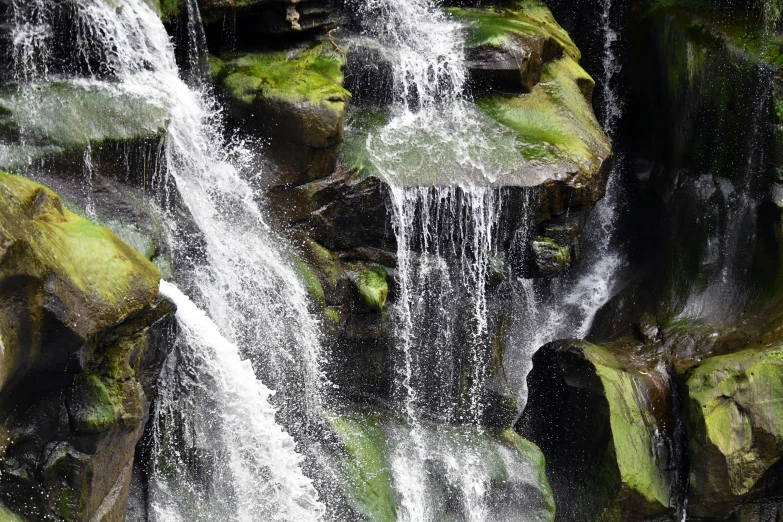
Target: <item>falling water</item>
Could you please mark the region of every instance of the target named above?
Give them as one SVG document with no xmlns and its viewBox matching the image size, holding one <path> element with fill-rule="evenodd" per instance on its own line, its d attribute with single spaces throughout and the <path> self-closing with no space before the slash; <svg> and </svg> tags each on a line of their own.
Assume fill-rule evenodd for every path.
<svg viewBox="0 0 783 522">
<path fill-rule="evenodd" d="M 161 280 L 161 293 L 176 304 L 180 335 L 176 351 L 168 362 L 159 384 L 159 396 L 153 417 L 155 458 L 151 488 L 151 516 L 153 521 L 203 521 L 226 520 L 246 521 L 269 520 L 309 521 L 318 520 L 324 510 L 316 501 L 316 492 L 311 483 L 301 472 L 301 458 L 295 451 L 294 440 L 275 423 L 275 408 L 268 402 L 273 392 L 256 379 L 251 363 L 242 359 L 238 348 L 224 337 L 215 323 L 174 285 Z M 230 462 L 229 466 L 212 466 L 218 461 Z"/>
<path fill-rule="evenodd" d="M 357 4 L 366 30 L 393 54 L 394 101 L 390 123 L 367 137 L 367 149 L 373 167 L 390 187 L 392 216 L 397 243 L 397 302 L 393 312 L 396 316 L 395 403 L 408 423 L 387 433 L 394 484 L 399 499 L 399 519 L 407 521 L 434 521 L 450 515 L 465 520 L 505 520 L 514 515 L 498 512 L 489 471 L 477 465 L 468 478 L 455 471 L 456 462 L 480 462 L 484 455 L 467 440 L 482 434 L 488 390 L 493 389 L 492 342 L 499 327 L 495 311 L 490 307 L 493 278 L 502 280 L 503 264 L 502 256 L 505 190 L 498 188 L 511 173 L 504 170 L 503 159 L 516 148 L 515 136 L 507 129 L 488 123 L 465 93 L 464 28 L 440 10 L 439 3 L 431 0 L 374 0 Z M 432 422 L 470 426 L 462 443 L 431 426 Z M 457 517 L 450 511 L 444 495 L 460 505 Z M 449 456 L 441 452 L 445 439 L 452 442 Z"/>
<path fill-rule="evenodd" d="M 160 470 L 162 479 L 150 500 L 161 520 L 190 520 L 202 492 L 214 506 L 228 509 L 216 518 L 234 520 L 315 520 L 322 511 L 308 479 L 303 476 L 291 441 L 275 423 L 269 391 L 254 378 L 251 366 L 264 383 L 278 392 L 271 400 L 284 409 L 289 431 L 299 430 L 320 408 L 319 324 L 308 314 L 307 294 L 279 248 L 280 241 L 268 227 L 243 176 L 254 168 L 255 158 L 243 145 L 224 142 L 221 122 L 208 93 L 194 89 L 180 79 L 171 42 L 156 12 L 143 0 L 124 0 L 120 10 L 103 0 L 76 0 L 73 5 L 76 32 L 72 71 L 88 74 L 84 79 L 61 74 L 54 78 L 47 71 L 51 8 L 39 2 L 12 4 L 17 18 L 25 20 L 14 35 L 17 77 L 42 84 L 54 80 L 89 92 L 101 92 L 116 100 L 136 100 L 159 108 L 169 115 L 165 149 L 168 171 L 206 242 L 206 261 L 186 281 L 214 325 L 175 289 L 164 284 L 162 290 L 184 308 L 179 315 L 184 333 L 166 381 L 168 395 L 161 408 L 185 408 L 164 422 L 160 440 L 181 440 L 183 447 L 158 444 L 153 461 L 184 465 L 171 476 Z M 35 117 L 36 107 L 31 105 L 27 111 Z M 188 245 L 174 245 L 183 252 Z M 212 455 L 199 454 L 206 447 Z M 197 468 L 185 469 L 196 461 Z M 167 224 L 176 227 L 173 217 Z"/>
<path fill-rule="evenodd" d="M 532 356 L 542 346 L 557 339 L 584 338 L 588 333 L 597 312 L 613 296 L 616 289 L 618 273 L 626 263 L 623 252 L 617 244 L 615 230 L 618 213 L 623 205 L 623 194 L 620 182 L 623 166 L 621 154 L 616 150 L 608 180 L 605 195 L 594 208 L 582 234 L 583 251 L 579 263 L 568 273 L 553 281 L 539 281 L 523 280 L 518 282 L 521 298 L 517 302 L 513 316 L 515 320 L 510 333 L 512 348 L 508 352 L 506 363 L 507 373 L 515 391 L 520 412 L 526 403 L 527 393 L 526 377 L 532 366 Z M 603 41 L 602 67 L 600 80 L 603 102 L 601 109 L 602 126 L 610 139 L 614 139 L 618 124 L 623 112 L 623 106 L 614 81 L 621 70 L 617 54 L 618 35 L 612 24 L 612 0 L 603 0 L 599 28 Z"/>
</svg>

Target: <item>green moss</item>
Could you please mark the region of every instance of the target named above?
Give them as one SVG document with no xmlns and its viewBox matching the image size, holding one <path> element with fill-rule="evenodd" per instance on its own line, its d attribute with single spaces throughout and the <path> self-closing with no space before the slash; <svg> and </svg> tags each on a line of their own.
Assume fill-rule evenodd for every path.
<svg viewBox="0 0 783 522">
<path fill-rule="evenodd" d="M 371 414 L 344 416 L 330 419 L 333 427 L 342 441 L 347 457 L 343 462 L 342 470 L 350 495 L 350 500 L 354 508 L 369 520 L 376 522 L 393 522 L 397 521 L 396 506 L 389 463 L 386 458 L 387 450 L 383 431 L 378 416 Z"/>
<path fill-rule="evenodd" d="M 17 515 L 8 509 L 0 502 L 0 522 L 25 522 L 19 515 Z"/>
<path fill-rule="evenodd" d="M 520 150 L 526 159 L 546 163 L 567 163 L 573 171 L 585 173 L 597 173 L 602 162 L 610 153 L 611 146 L 596 119 L 589 101 L 585 97 L 579 83 L 592 82 L 588 74 L 569 56 L 545 65 L 541 81 L 529 95 L 515 96 L 496 96 L 480 99 L 477 104 L 489 117 L 513 130 L 516 134 Z"/>
<path fill-rule="evenodd" d="M 539 237 L 532 240 L 532 247 L 535 257 L 557 265 L 563 269 L 569 268 L 571 262 L 569 249 L 561 246 L 551 239 L 543 237 Z"/>
<path fill-rule="evenodd" d="M 385 269 L 381 268 L 364 268 L 359 272 L 358 279 L 358 288 L 367 305 L 374 309 L 383 310 L 386 304 L 389 289 L 387 279 L 388 275 Z"/>
<path fill-rule="evenodd" d="M 295 261 L 295 266 L 303 281 L 308 292 L 316 305 L 322 308 L 325 307 L 326 303 L 324 290 L 318 278 L 310 267 L 304 262 L 300 260 Z"/>
<path fill-rule="evenodd" d="M 585 356 L 593 365 L 597 375 L 601 381 L 609 407 L 612 443 L 622 482 L 628 487 L 639 493 L 647 501 L 657 505 L 662 509 L 667 509 L 669 505 L 669 489 L 667 475 L 656 460 L 652 452 L 654 447 L 653 428 L 657 423 L 649 408 L 640 406 L 639 390 L 644 388 L 641 375 L 623 370 L 616 358 L 604 348 L 586 342 L 582 342 L 577 345 L 582 349 Z"/>
<path fill-rule="evenodd" d="M 470 47 L 513 47 L 512 39 L 525 39 L 533 37 L 541 37 L 555 42 L 564 53 L 579 62 L 581 53 L 567 33 L 555 20 L 552 14 L 546 6 L 535 0 L 523 0 L 514 2 L 509 8 L 466 9 L 458 8 L 446 9 L 450 14 L 459 20 L 468 24 L 468 36 L 466 44 Z"/>
<path fill-rule="evenodd" d="M 512 428 L 508 428 L 501 433 L 499 437 L 501 441 L 510 446 L 526 460 L 532 464 L 532 468 L 537 475 L 536 482 L 548 509 L 551 513 L 553 521 L 556 513 L 556 507 L 553 493 L 546 474 L 546 461 L 544 455 L 538 447 L 533 443 L 525 439 L 515 432 Z"/>
<path fill-rule="evenodd" d="M 221 78 L 225 87 L 232 97 L 248 105 L 254 103 L 259 96 L 285 101 L 293 104 L 310 103 L 323 106 L 334 111 L 344 111 L 344 105 L 350 98 L 350 93 L 342 87 L 343 79 L 342 68 L 345 62 L 344 56 L 335 50 L 330 42 L 323 42 L 313 46 L 292 51 L 244 54 L 234 57 L 225 57 L 227 61 L 212 61 L 213 76 Z"/>
<path fill-rule="evenodd" d="M 732 495 L 739 496 L 748 494 L 767 470 L 782 456 L 783 443 L 783 352 L 779 348 L 766 349 L 751 349 L 732 354 L 708 358 L 692 369 L 686 382 L 690 401 L 689 412 L 692 424 L 699 425 L 698 436 L 693 438 L 690 449 L 692 458 L 697 464 L 696 471 L 702 462 L 708 472 L 706 476 L 695 474 L 694 483 L 703 488 L 711 488 L 715 482 L 727 480 Z M 715 448 L 722 456 L 720 461 L 716 460 L 714 454 L 708 453 L 709 448 Z"/>
<path fill-rule="evenodd" d="M 100 432 L 112 426 L 118 420 L 117 408 L 114 403 L 110 394 L 103 382 L 96 375 L 90 375 L 80 386 L 88 400 L 85 404 L 85 408 L 81 413 L 80 418 L 86 425 L 87 431 L 94 432 Z"/>
<path fill-rule="evenodd" d="M 10 242 L 21 242 L 30 258 L 24 262 L 29 265 L 35 258 L 51 275 L 50 285 L 70 316 L 66 317 L 76 330 L 86 334 L 114 324 L 131 314 L 149 306 L 157 299 L 160 274 L 157 268 L 137 252 L 123 242 L 112 232 L 72 213 L 63 207 L 55 193 L 43 186 L 24 178 L 0 172 L 0 233 Z"/>
<path fill-rule="evenodd" d="M 161 18 L 164 23 L 169 23 L 175 21 L 179 18 L 182 8 L 182 0 L 160 0 L 160 4 Z"/>
<path fill-rule="evenodd" d="M 327 308 L 324 313 L 325 317 L 331 321 L 336 324 L 340 324 L 340 317 L 338 313 L 338 312 L 333 309 L 329 308 Z"/>
<path fill-rule="evenodd" d="M 166 110 L 134 96 L 96 87 L 87 87 L 64 83 L 49 83 L 10 90 L 0 93 L 0 133 L 5 129 L 6 139 L 10 129 L 30 142 L 65 148 L 82 148 L 88 145 L 109 141 L 156 138 L 164 135 L 168 124 L 168 116 Z"/>
</svg>

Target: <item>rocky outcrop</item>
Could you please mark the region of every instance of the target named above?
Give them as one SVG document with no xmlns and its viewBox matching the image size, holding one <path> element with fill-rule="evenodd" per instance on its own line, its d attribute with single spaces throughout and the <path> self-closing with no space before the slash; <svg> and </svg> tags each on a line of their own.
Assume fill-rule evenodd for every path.
<svg viewBox="0 0 783 522">
<path fill-rule="evenodd" d="M 336 450 L 331 465 L 338 477 L 345 503 L 342 519 L 359 519 L 389 522 L 397 521 L 401 509 L 399 497 L 406 494 L 405 474 L 419 471 L 407 468 L 406 457 L 412 458 L 411 465 L 435 470 L 448 480 L 442 483 L 425 479 L 419 484 L 426 489 L 420 493 L 432 498 L 449 498 L 449 502 L 437 502 L 427 507 L 437 519 L 452 517 L 460 520 L 470 517 L 471 499 L 482 498 L 482 493 L 459 479 L 464 472 L 462 463 L 469 460 L 493 485 L 493 499 L 482 499 L 488 511 L 481 513 L 489 520 L 504 520 L 517 516 L 532 522 L 553 522 L 555 518 L 555 505 L 545 471 L 545 459 L 538 448 L 509 429 L 495 434 L 479 431 L 472 427 L 412 426 L 390 415 L 367 409 L 350 411 L 330 417 L 329 421 L 336 440 Z M 424 462 L 417 461 L 412 456 L 417 449 L 426 455 Z"/>
<path fill-rule="evenodd" d="M 23 178 L 0 173 L 0 294 L 0 335 L 3 359 L 0 386 L 3 443 L 0 501 L 27 520 L 61 519 L 65 520 L 123 520 L 135 448 L 144 428 L 156 378 L 168 350 L 172 328 L 172 305 L 158 296 L 159 270 L 111 232 L 67 211 L 53 191 Z"/>
<path fill-rule="evenodd" d="M 326 177 L 335 170 L 339 146 L 342 142 L 346 113 L 351 96 L 342 86 L 344 57 L 331 43 L 325 42 L 280 52 L 241 54 L 235 57 L 225 56 L 225 60 L 212 58 L 213 77 L 224 90 L 232 116 L 247 130 L 253 130 L 269 140 L 270 150 L 281 168 L 279 183 L 296 185 Z"/>
<path fill-rule="evenodd" d="M 628 367 L 607 349 L 583 341 L 558 341 L 541 348 L 533 357 L 533 369 L 528 378 L 528 405 L 516 429 L 539 446 L 545 455 L 559 513 L 563 520 L 582 521 L 638 521 L 672 516 L 678 484 L 676 474 L 671 471 L 677 466 L 676 419 L 672 414 L 674 408 L 672 384 L 666 371 Z"/>
<path fill-rule="evenodd" d="M 777 348 L 765 349 L 751 349 L 732 354 L 706 359 L 688 372 L 685 383 L 688 395 L 687 423 L 691 436 L 688 452 L 690 471 L 688 498 L 688 512 L 694 517 L 723 520 L 738 512 L 741 520 L 754 520 L 751 514 L 764 509 L 760 499 L 779 496 L 783 493 L 780 460 L 783 455 L 783 351 Z"/>
</svg>

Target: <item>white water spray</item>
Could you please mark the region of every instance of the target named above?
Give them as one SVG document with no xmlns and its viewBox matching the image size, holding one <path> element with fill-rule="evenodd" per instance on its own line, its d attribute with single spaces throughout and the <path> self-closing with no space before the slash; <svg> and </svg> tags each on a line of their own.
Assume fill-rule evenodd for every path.
<svg viewBox="0 0 783 522">
<path fill-rule="evenodd" d="M 174 285 L 161 280 L 160 293 L 176 304 L 180 335 L 177 350 L 165 369 L 153 418 L 155 454 L 151 484 L 151 520 L 164 522 L 230 520 L 248 522 L 261 520 L 318 521 L 324 509 L 316 501 L 317 495 L 312 482 L 301 473 L 301 456 L 296 453 L 294 440 L 275 423 L 275 409 L 269 402 L 273 392 L 257 379 L 250 362 L 242 359 L 238 347 L 227 340 L 214 322 Z M 163 451 L 164 446 L 177 443 L 176 451 Z M 214 466 L 214 459 L 225 461 L 228 466 Z"/>
</svg>

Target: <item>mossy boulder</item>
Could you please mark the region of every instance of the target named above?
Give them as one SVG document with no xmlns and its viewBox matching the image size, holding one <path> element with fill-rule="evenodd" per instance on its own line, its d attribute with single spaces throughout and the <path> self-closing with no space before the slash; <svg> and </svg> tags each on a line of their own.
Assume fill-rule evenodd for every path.
<svg viewBox="0 0 783 522">
<path fill-rule="evenodd" d="M 27 519 L 44 519 L 54 516 L 71 520 L 88 520 L 100 513 L 104 520 L 120 520 L 124 515 L 133 457 L 145 424 L 155 381 L 170 347 L 173 306 L 158 297 L 159 269 L 111 232 L 65 209 L 54 191 L 27 179 L 0 172 L 0 336 L 3 358 L 0 375 L 0 411 L 3 417 L 2 472 L 0 476 L 0 501 Z"/>
<path fill-rule="evenodd" d="M 168 113 L 166 109 L 137 96 L 107 87 L 84 86 L 72 83 L 54 82 L 20 87 L 6 87 L 0 93 L 0 168 L 18 171 L 38 159 L 74 152 L 81 155 L 86 148 L 93 148 L 96 155 L 100 154 L 101 147 L 119 143 L 160 141 L 165 134 L 168 124 Z"/>
<path fill-rule="evenodd" d="M 543 64 L 565 54 L 578 62 L 582 55 L 568 35 L 557 23 L 548 8 L 535 0 L 513 2 L 505 7 L 473 8 L 451 8 L 447 10 L 454 18 L 468 25 L 468 36 L 466 44 L 467 66 L 471 76 L 472 88 L 480 90 L 498 90 L 504 92 L 530 92 L 541 79 Z"/>
<path fill-rule="evenodd" d="M 752 349 L 706 359 L 687 373 L 685 381 L 688 393 L 687 421 L 691 438 L 688 450 L 690 464 L 689 513 L 696 517 L 725 519 L 739 507 L 755 500 L 766 492 L 780 473 L 779 461 L 783 453 L 783 351 L 778 348 Z"/>
<path fill-rule="evenodd" d="M 605 348 L 582 341 L 560 341 L 544 346 L 533 357 L 533 368 L 528 378 L 528 403 L 518 426 L 522 435 L 539 445 L 548 461 L 548 469 L 559 511 L 570 521 L 640 521 L 670 514 L 672 476 L 668 471 L 675 456 L 669 453 L 665 440 L 673 440 L 674 423 L 670 416 L 671 400 L 671 385 L 665 372 L 627 368 Z"/>
<path fill-rule="evenodd" d="M 353 511 L 363 520 L 394 521 L 406 516 L 406 496 L 412 487 L 429 500 L 428 511 L 439 520 L 464 520 L 475 514 L 478 508 L 487 520 L 508 521 L 553 522 L 555 517 L 555 504 L 545 471 L 545 461 L 540 449 L 510 429 L 493 434 L 470 427 L 420 425 L 413 426 L 388 413 L 367 408 L 353 410 L 327 419 L 339 440 L 331 462 L 338 475 L 341 489 Z M 475 475 L 484 479 L 482 488 L 474 489 L 475 483 L 464 480 L 464 462 L 471 462 Z"/>
<path fill-rule="evenodd" d="M 213 76 L 227 95 L 233 116 L 245 125 L 258 131 L 270 141 L 274 154 L 281 165 L 282 172 L 280 182 L 298 184 L 324 177 L 334 172 L 338 148 L 343 139 L 345 117 L 351 96 L 343 87 L 342 67 L 346 58 L 329 42 L 323 42 L 290 50 L 225 56 L 213 64 Z"/>
</svg>

